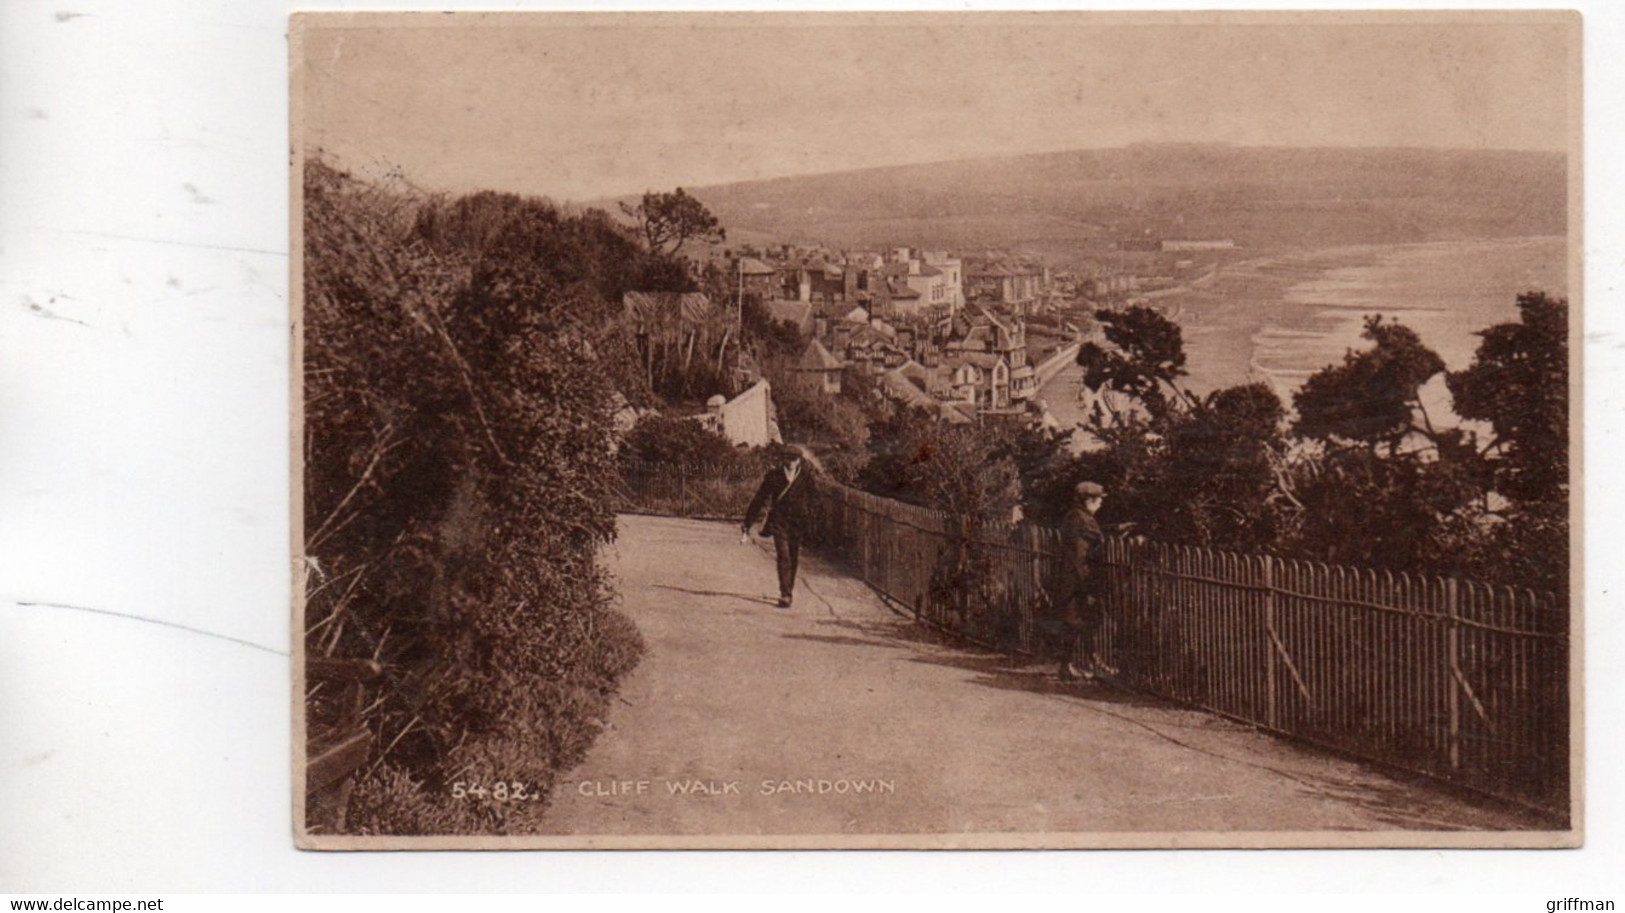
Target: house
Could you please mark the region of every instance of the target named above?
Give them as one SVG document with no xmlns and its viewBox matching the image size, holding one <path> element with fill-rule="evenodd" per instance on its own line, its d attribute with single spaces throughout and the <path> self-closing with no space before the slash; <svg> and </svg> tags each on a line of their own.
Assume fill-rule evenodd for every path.
<svg viewBox="0 0 1625 913">
<path fill-rule="evenodd" d="M 1162 239 L 1159 245 L 1159 249 L 1164 252 L 1216 251 L 1234 249 L 1236 245 L 1233 239 Z"/>
<path fill-rule="evenodd" d="M 693 417 L 709 429 L 721 435 L 737 446 L 758 447 L 781 441 L 771 394 L 771 388 L 766 380 L 760 380 L 731 400 L 719 394 L 711 397 L 707 403 L 707 412 Z"/>
<path fill-rule="evenodd" d="M 886 303 L 883 313 L 887 316 L 898 317 L 910 317 L 918 315 L 922 310 L 924 305 L 919 292 L 904 281 L 889 277 L 884 280 L 884 291 L 881 296 Z"/>
<path fill-rule="evenodd" d="M 980 411 L 1009 410 L 1012 406 L 1010 391 L 1010 366 L 1004 358 L 996 354 L 977 352 L 965 352 L 944 357 L 944 367 L 947 371 L 941 398 L 967 404 Z"/>
<path fill-rule="evenodd" d="M 882 271 L 892 303 L 891 313 L 901 316 L 911 316 L 932 308 L 951 310 L 955 307 L 947 275 L 940 269 L 917 259 L 889 261 Z"/>
<path fill-rule="evenodd" d="M 938 401 L 911 380 L 901 367 L 886 372 L 880 376 L 878 384 L 884 395 L 903 406 L 911 408 L 921 408 L 936 412 L 938 408 Z M 918 367 L 917 363 L 909 363 Z"/>
<path fill-rule="evenodd" d="M 841 375 L 844 368 L 843 362 L 835 357 L 819 340 L 814 339 L 808 345 L 797 362 L 794 369 L 798 385 L 807 390 L 828 395 L 836 395 L 842 391 Z"/>
<path fill-rule="evenodd" d="M 1030 399 L 1036 394 L 1038 385 L 1035 369 L 1028 359 L 1025 337 L 1025 323 L 1019 318 L 1003 320 L 993 314 L 987 314 L 988 319 L 993 329 L 992 340 L 992 351 L 1004 358 L 1010 367 L 1010 395 L 1012 400 L 1021 401 Z"/>
<path fill-rule="evenodd" d="M 944 251 L 924 251 L 921 256 L 925 263 L 939 271 L 942 275 L 950 311 L 956 311 L 964 306 L 964 273 L 962 261 Z"/>
<path fill-rule="evenodd" d="M 746 295 L 757 295 L 759 300 L 766 300 L 775 297 L 779 280 L 779 271 L 774 267 L 754 257 L 741 257 L 727 266 L 736 279 L 736 290 Z"/>
<path fill-rule="evenodd" d="M 855 276 L 849 280 L 848 271 L 832 259 L 816 256 L 788 260 L 778 267 L 781 278 L 779 293 L 781 297 L 802 301 L 821 302 L 838 302 L 852 300 L 856 291 Z"/>
<path fill-rule="evenodd" d="M 1011 399 L 1019 402 L 1030 400 L 1036 396 L 1039 388 L 1039 380 L 1034 367 L 1030 364 L 1024 364 L 1011 369 Z"/>
<path fill-rule="evenodd" d="M 1019 319 L 1002 319 L 981 306 L 955 319 L 953 335 L 944 347 L 944 358 L 949 360 L 965 354 L 995 355 L 1002 360 L 1008 372 L 1009 399 L 1018 402 L 1030 399 L 1037 393 L 1038 381 L 1035 370 L 1028 360 L 1025 338 L 1025 323 Z M 990 408 L 1006 408 L 1007 404 Z"/>
<path fill-rule="evenodd" d="M 966 278 L 966 294 L 970 297 L 999 305 L 1019 316 L 1036 313 L 1041 307 L 1047 286 L 1045 272 L 1040 268 L 999 261 L 992 261 L 971 270 Z"/>
<path fill-rule="evenodd" d="M 845 257 L 848 268 L 864 270 L 880 270 L 885 262 L 885 258 L 878 252 L 859 250 L 846 251 Z"/>
<path fill-rule="evenodd" d="M 815 328 L 815 306 L 809 301 L 774 299 L 766 302 L 764 306 L 770 319 L 776 322 L 792 323 L 803 338 L 811 336 Z"/>
<path fill-rule="evenodd" d="M 920 300 L 927 307 L 954 309 L 955 307 L 947 277 L 943 271 L 929 264 L 910 260 L 911 271 L 903 278 L 908 286 L 919 294 Z"/>
<path fill-rule="evenodd" d="M 896 331 L 884 322 L 877 319 L 866 325 L 839 324 L 832 338 L 834 352 L 844 364 L 876 375 L 901 365 L 910 360 L 909 353 L 896 343 Z"/>
<path fill-rule="evenodd" d="M 1112 274 L 1084 279 L 1082 285 L 1082 292 L 1086 297 L 1094 299 L 1104 298 L 1108 296 L 1122 294 L 1132 290 L 1134 286 L 1133 277 L 1123 274 Z"/>
</svg>

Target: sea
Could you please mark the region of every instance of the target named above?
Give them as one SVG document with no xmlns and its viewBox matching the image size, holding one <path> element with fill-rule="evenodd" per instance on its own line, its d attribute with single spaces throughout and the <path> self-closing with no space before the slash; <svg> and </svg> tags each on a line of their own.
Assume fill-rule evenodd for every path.
<svg viewBox="0 0 1625 913">
<path fill-rule="evenodd" d="M 1367 315 L 1380 314 L 1410 327 L 1443 359 L 1449 371 L 1469 366 L 1480 343 L 1476 333 L 1494 324 L 1518 320 L 1516 297 L 1523 291 L 1536 290 L 1567 297 L 1567 242 L 1561 235 L 1520 238 L 1358 246 L 1269 256 L 1224 267 L 1215 285 L 1199 294 L 1169 298 L 1158 305 L 1182 327 L 1190 375 L 1184 382 L 1197 393 L 1258 380 L 1268 381 L 1289 408 L 1293 394 L 1311 374 L 1342 360 L 1346 352 L 1370 346 L 1360 335 Z M 1074 404 L 1078 373 L 1069 368 L 1039 393 L 1062 423 L 1081 418 Z M 1449 424 L 1448 396 L 1440 376 L 1423 391 L 1434 422 Z"/>
<path fill-rule="evenodd" d="M 1561 236 L 1483 241 L 1444 242 L 1371 248 L 1373 263 L 1332 269 L 1319 277 L 1290 286 L 1251 339 L 1250 369 L 1275 383 L 1279 393 L 1294 390 L 1312 373 L 1341 360 L 1347 350 L 1370 346 L 1360 337 L 1366 315 L 1380 314 L 1411 327 L 1444 361 L 1449 371 L 1468 367 L 1480 342 L 1475 333 L 1494 324 L 1517 320 L 1516 296 L 1526 290 L 1540 290 L 1556 296 L 1567 296 L 1565 240 Z"/>
</svg>

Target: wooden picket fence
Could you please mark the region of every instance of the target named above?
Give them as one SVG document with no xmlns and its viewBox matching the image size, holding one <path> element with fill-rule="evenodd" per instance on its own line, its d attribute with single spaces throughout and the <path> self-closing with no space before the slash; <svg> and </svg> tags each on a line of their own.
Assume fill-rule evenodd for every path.
<svg viewBox="0 0 1625 913">
<path fill-rule="evenodd" d="M 1110 538 L 1103 557 L 1108 596 L 1096 651 L 1109 676 L 1131 687 L 1258 726 L 1265 730 L 1507 799 L 1566 822 L 1569 814 L 1569 649 L 1567 612 L 1551 595 L 1439 577 L 1426 577 Z M 819 538 L 876 589 L 924 621 L 989 647 L 1031 654 L 1041 652 L 1049 585 L 1060 573 L 1060 532 L 1029 525 L 985 525 L 973 530 L 948 515 L 825 482 Z"/>
</svg>

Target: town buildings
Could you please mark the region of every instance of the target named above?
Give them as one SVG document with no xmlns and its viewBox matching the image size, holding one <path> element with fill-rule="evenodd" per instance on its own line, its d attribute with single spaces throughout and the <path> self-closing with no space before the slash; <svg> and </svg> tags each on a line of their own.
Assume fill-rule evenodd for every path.
<svg viewBox="0 0 1625 913">
<path fill-rule="evenodd" d="M 966 260 L 949 251 L 896 247 L 883 251 L 861 250 L 836 251 L 814 246 L 779 245 L 729 260 L 739 295 L 756 297 L 772 320 L 790 325 L 805 342 L 787 369 L 790 382 L 803 391 L 828 396 L 839 394 L 848 373 L 872 378 L 880 394 L 909 407 L 929 408 L 945 421 L 962 422 L 990 414 L 1016 414 L 1026 410 L 1037 394 L 1038 379 L 1027 348 L 1027 319 L 1047 310 L 1054 289 L 1047 268 L 1003 255 Z"/>
<path fill-rule="evenodd" d="M 1043 308 L 1049 283 L 1046 269 L 1008 260 L 991 260 L 977 264 L 967 272 L 966 291 L 971 300 L 998 306 L 1017 316 L 1029 316 L 1040 312 Z"/>
<path fill-rule="evenodd" d="M 818 304 L 847 303 L 864 306 L 880 317 L 910 317 L 941 311 L 952 314 L 965 304 L 964 273 L 961 261 L 944 251 L 916 252 L 903 246 L 883 254 L 871 251 L 837 252 L 818 247 L 779 245 L 760 257 L 749 254 L 725 256 L 719 267 L 730 278 L 735 292 L 766 304 L 777 301 L 793 301 Z"/>
</svg>

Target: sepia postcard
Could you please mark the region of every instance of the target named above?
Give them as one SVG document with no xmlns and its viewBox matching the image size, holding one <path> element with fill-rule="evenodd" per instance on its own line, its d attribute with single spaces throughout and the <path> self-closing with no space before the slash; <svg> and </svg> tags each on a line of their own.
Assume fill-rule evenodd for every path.
<svg viewBox="0 0 1625 913">
<path fill-rule="evenodd" d="M 1571 12 L 1235 13 L 937 12 L 301 13 L 292 18 L 294 826 L 298 846 L 314 849 L 651 848 L 1571 847 L 1582 842 L 1580 527 L 1580 15 Z"/>
</svg>

